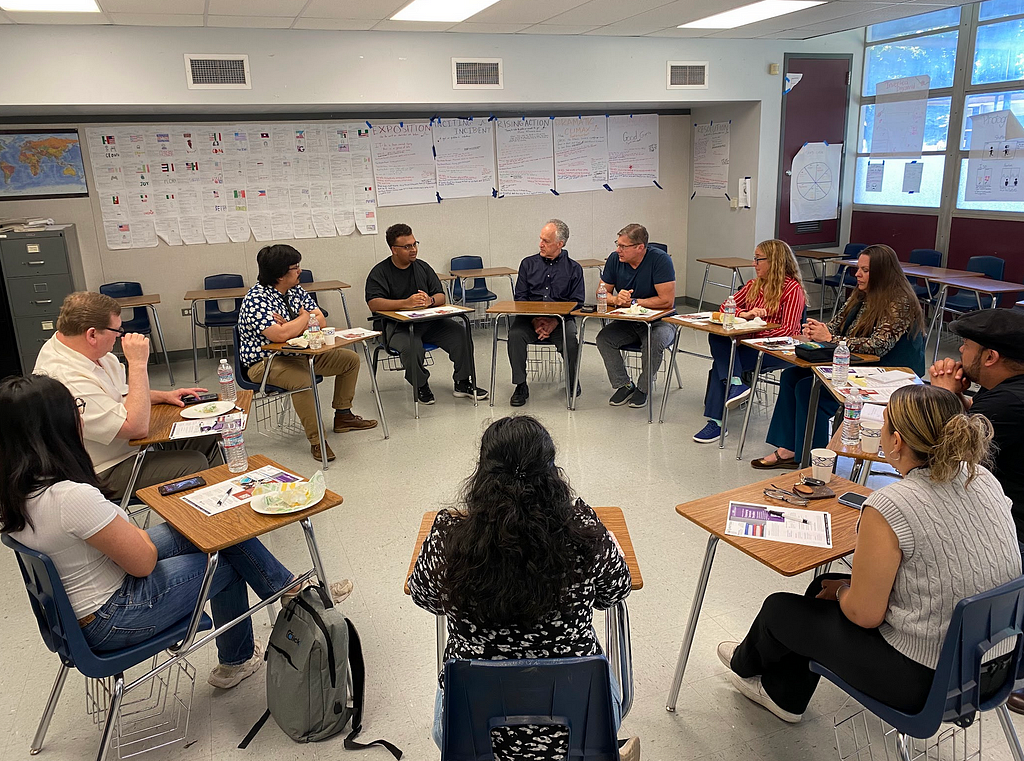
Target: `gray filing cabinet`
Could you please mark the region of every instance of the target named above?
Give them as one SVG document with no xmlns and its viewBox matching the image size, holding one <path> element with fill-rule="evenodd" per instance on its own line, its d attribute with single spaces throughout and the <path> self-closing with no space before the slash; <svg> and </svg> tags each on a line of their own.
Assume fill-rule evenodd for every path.
<svg viewBox="0 0 1024 761">
<path fill-rule="evenodd" d="M 0 262 L 2 269 L 4 289 L 22 370 L 26 374 L 31 372 L 40 348 L 52 335 L 56 329 L 56 322 L 62 302 L 70 292 L 85 289 L 85 277 L 74 225 L 55 225 L 28 232 L 12 232 L 0 233 Z"/>
</svg>

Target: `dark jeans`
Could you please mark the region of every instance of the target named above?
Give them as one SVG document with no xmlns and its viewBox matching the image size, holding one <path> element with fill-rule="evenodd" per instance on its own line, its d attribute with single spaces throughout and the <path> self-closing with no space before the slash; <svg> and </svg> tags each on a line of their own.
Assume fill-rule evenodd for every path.
<svg viewBox="0 0 1024 761">
<path fill-rule="evenodd" d="M 454 365 L 453 381 L 469 380 L 470 370 L 466 330 L 462 324 L 449 317 L 415 324 L 411 341 L 407 325 L 388 322 L 385 327 L 389 346 L 400 354 L 405 370 L 405 378 L 410 384 L 418 387 L 427 383 L 429 373 L 423 363 L 425 355 L 423 344 L 428 343 L 437 345 L 447 353 Z M 419 369 L 418 379 L 415 369 L 418 365 Z"/>
<path fill-rule="evenodd" d="M 709 347 L 714 362 L 709 373 L 704 402 L 704 414 L 708 419 L 721 420 L 727 387 L 732 379 L 726 379 L 731 340 L 725 337 L 708 333 Z M 732 376 L 740 377 L 744 372 L 752 371 L 756 365 L 758 350 L 747 346 L 737 345 Z M 767 355 L 762 362 L 762 373 L 786 365 L 784 361 Z"/>
<path fill-rule="evenodd" d="M 774 593 L 765 600 L 748 633 L 733 655 L 732 670 L 744 679 L 760 675 L 765 692 L 783 709 L 798 714 L 803 714 L 818 684 L 819 676 L 809 670 L 808 662 L 813 660 L 823 665 L 855 689 L 891 707 L 910 713 L 917 712 L 923 706 L 936 672 L 901 654 L 886 641 L 877 629 L 865 629 L 846 619 L 837 602 L 814 599 L 821 589 L 821 580 L 851 578 L 844 574 L 826 574 L 814 579 L 803 596 L 791 593 Z"/>
<path fill-rule="evenodd" d="M 809 369 L 791 367 L 781 372 L 779 392 L 767 436 L 767 443 L 796 452 L 798 460 L 803 449 L 805 427 L 813 376 Z M 812 447 L 818 448 L 825 447 L 829 441 L 828 422 L 835 414 L 839 407 L 839 403 L 831 397 L 827 389 L 823 388 L 819 396 Z"/>
<path fill-rule="evenodd" d="M 518 316 L 513 319 L 508 331 L 507 349 L 512 372 L 512 383 L 517 385 L 527 381 L 526 367 L 528 346 L 532 344 L 547 344 L 554 345 L 559 354 L 562 355 L 562 327 L 561 322 L 546 340 L 538 339 L 531 317 Z M 575 321 L 570 318 L 565 323 L 567 358 L 563 355 L 563 361 L 565 365 L 567 385 L 572 389 L 576 374 L 576 363 L 578 348 L 577 328 Z"/>
<path fill-rule="evenodd" d="M 140 579 L 127 574 L 120 589 L 95 612 L 96 618 L 81 630 L 93 651 L 117 650 L 143 642 L 190 616 L 195 608 L 206 569 L 207 556 L 167 524 L 161 524 L 146 530 L 158 550 L 158 562 L 153 572 Z M 249 609 L 247 585 L 263 600 L 291 583 L 292 575 L 258 539 L 251 539 L 220 551 L 220 559 L 210 590 L 210 603 L 215 625 L 226 624 Z M 216 638 L 219 663 L 237 666 L 252 657 L 254 644 L 251 620 L 247 618 Z"/>
</svg>

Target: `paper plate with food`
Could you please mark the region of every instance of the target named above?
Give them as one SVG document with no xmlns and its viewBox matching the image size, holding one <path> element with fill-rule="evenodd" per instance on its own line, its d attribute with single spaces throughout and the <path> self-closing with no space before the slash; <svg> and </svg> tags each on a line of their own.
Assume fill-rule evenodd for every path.
<svg viewBox="0 0 1024 761">
<path fill-rule="evenodd" d="M 253 491 L 253 497 L 250 503 L 253 510 L 259 513 L 269 515 L 279 515 L 297 512 L 318 504 L 324 497 L 326 490 L 323 472 L 318 470 L 308 481 L 298 481 L 283 483 L 276 482 L 259 484 Z"/>
<path fill-rule="evenodd" d="M 183 409 L 180 413 L 182 418 L 191 419 L 201 419 L 219 416 L 226 413 L 235 408 L 235 403 L 232 401 L 218 401 L 195 405 Z"/>
</svg>

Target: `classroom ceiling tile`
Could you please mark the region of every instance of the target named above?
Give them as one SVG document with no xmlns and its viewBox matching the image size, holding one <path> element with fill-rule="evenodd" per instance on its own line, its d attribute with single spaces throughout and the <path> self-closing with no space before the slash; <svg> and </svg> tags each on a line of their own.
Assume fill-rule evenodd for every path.
<svg viewBox="0 0 1024 761">
<path fill-rule="evenodd" d="M 248 17 L 231 15 L 219 16 L 209 15 L 207 19 L 207 26 L 212 27 L 247 28 L 280 29 L 288 29 L 294 22 L 294 18 L 290 16 L 279 17 L 269 16 L 254 16 Z"/>
<path fill-rule="evenodd" d="M 627 19 L 622 21 L 594 29 L 585 35 L 590 36 L 644 36 L 666 28 L 664 22 L 654 22 L 635 19 Z"/>
<path fill-rule="evenodd" d="M 461 22 L 450 28 L 448 32 L 490 34 L 514 34 L 527 28 L 532 25 L 525 23 L 509 23 L 503 24 L 489 23 Z"/>
<path fill-rule="evenodd" d="M 435 32 L 446 31 L 452 28 L 455 24 L 447 22 L 397 21 L 385 18 L 372 27 L 372 30 L 379 31 L 406 31 Z"/>
<path fill-rule="evenodd" d="M 356 31 L 369 30 L 377 23 L 377 19 L 354 19 L 332 18 L 309 18 L 304 16 L 297 19 L 293 28 L 299 29 Z"/>
<path fill-rule="evenodd" d="M 544 22 L 571 9 L 584 4 L 588 0 L 502 0 L 469 18 L 474 22 L 483 23 L 527 23 L 534 24 Z"/>
<path fill-rule="evenodd" d="M 620 0 L 590 0 L 584 4 L 549 19 L 550 23 L 573 25 L 591 24 L 593 26 L 600 26 L 613 24 L 667 4 L 665 0 L 633 0 L 629 3 L 624 3 Z"/>
<path fill-rule="evenodd" d="M 893 2 L 860 2 L 856 4 L 835 2 L 813 7 L 781 16 L 731 29 L 711 30 L 708 36 L 714 38 L 760 38 L 767 34 L 783 32 L 809 26 L 830 24 L 835 28 L 852 28 L 841 20 L 864 12 L 875 13 L 899 6 Z"/>
<path fill-rule="evenodd" d="M 569 25 L 547 24 L 537 24 L 527 28 L 519 33 L 524 34 L 563 35 L 580 35 L 597 28 L 595 25 Z"/>
<path fill-rule="evenodd" d="M 686 38 L 697 38 L 706 37 L 711 30 L 703 29 L 683 29 L 673 26 L 651 33 L 646 36 L 653 37 Z"/>
<path fill-rule="evenodd" d="M 147 14 L 159 11 L 171 11 L 174 15 L 185 14 L 205 14 L 206 0 L 175 0 L 172 7 L 160 7 L 151 0 L 97 0 L 97 3 L 102 10 L 109 13 L 126 13 Z"/>
<path fill-rule="evenodd" d="M 16 24 L 47 24 L 70 25 L 103 25 L 111 23 L 105 13 L 53 12 L 34 12 L 6 11 L 7 16 Z"/>
<path fill-rule="evenodd" d="M 256 16 L 272 16 L 281 17 L 290 16 L 293 20 L 303 9 L 307 0 L 209 0 L 207 13 L 211 15 L 235 15 L 251 17 Z"/>
<path fill-rule="evenodd" d="M 144 13 L 108 13 L 111 20 L 117 25 L 179 27 L 202 27 L 204 23 L 204 14 L 166 14 Z"/>
<path fill-rule="evenodd" d="M 361 0 L 361 2 L 340 2 L 336 0 L 311 0 L 303 12 L 303 17 L 328 18 L 364 19 L 381 20 L 392 16 L 408 4 L 410 0 Z"/>
</svg>

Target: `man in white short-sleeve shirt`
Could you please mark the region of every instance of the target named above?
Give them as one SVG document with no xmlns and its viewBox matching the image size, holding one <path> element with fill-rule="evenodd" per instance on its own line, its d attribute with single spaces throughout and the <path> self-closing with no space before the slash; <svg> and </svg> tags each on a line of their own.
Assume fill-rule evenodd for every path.
<svg viewBox="0 0 1024 761">
<path fill-rule="evenodd" d="M 82 417 L 85 446 L 100 477 L 104 479 L 116 498 L 120 500 L 128 486 L 137 450 L 128 441 L 147 436 L 149 432 L 151 405 L 165 403 L 183 407 L 182 396 L 206 392 L 201 387 L 164 391 L 150 390 L 148 374 L 149 339 L 141 334 L 125 333 L 121 327 L 120 306 L 113 298 L 97 293 L 81 291 L 67 295 L 58 317 L 57 332 L 43 345 L 32 372 L 52 377 L 64 384 L 74 396 L 86 402 Z M 191 474 L 222 462 L 215 435 L 166 443 L 161 450 L 148 453 L 135 484 L 136 489 Z M 111 351 L 119 334 L 128 371 Z"/>
</svg>

